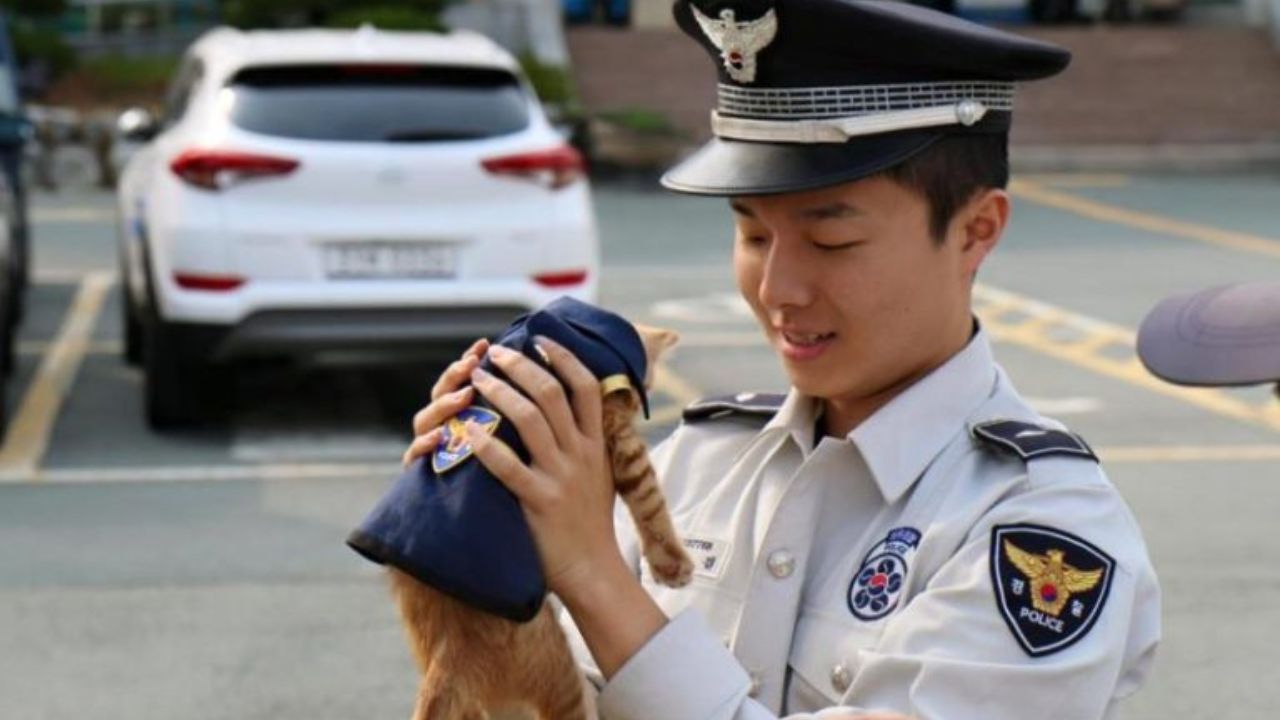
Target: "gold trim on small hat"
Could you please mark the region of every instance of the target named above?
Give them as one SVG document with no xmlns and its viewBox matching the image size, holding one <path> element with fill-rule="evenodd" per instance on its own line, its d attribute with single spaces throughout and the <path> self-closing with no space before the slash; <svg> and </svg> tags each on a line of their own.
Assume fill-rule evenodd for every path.
<svg viewBox="0 0 1280 720">
<path fill-rule="evenodd" d="M 601 387 L 602 395 L 607 395 L 622 390 L 629 390 L 633 388 L 629 377 L 624 374 L 615 374 L 601 379 Z"/>
</svg>

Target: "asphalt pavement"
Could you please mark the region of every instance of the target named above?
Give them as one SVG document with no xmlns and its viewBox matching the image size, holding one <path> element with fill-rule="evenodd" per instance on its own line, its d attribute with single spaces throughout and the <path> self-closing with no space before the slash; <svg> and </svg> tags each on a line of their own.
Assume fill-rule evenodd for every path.
<svg viewBox="0 0 1280 720">
<path fill-rule="evenodd" d="M 74 191 L 34 198 L 36 283 L 21 336 L 19 367 L 6 388 L 10 427 L 0 460 L 0 716 L 19 718 L 149 718 L 407 717 L 412 706 L 413 668 L 379 572 L 342 546 L 343 536 L 381 494 L 408 439 L 408 415 L 425 397 L 438 367 L 385 370 L 247 368 L 238 379 L 232 420 L 223 427 L 164 436 L 148 432 L 142 419 L 139 373 L 122 362 L 112 200 L 108 194 Z M 1123 707 L 1121 718 L 1261 717 L 1280 704 L 1280 688 L 1265 682 L 1280 662 L 1280 548 L 1269 541 L 1280 503 L 1280 406 L 1262 389 L 1185 392 L 1149 378 L 1132 355 L 1133 333 L 1145 312 L 1168 293 L 1280 276 L 1280 177 L 1261 175 L 1198 176 L 1028 175 L 1016 179 L 1014 224 L 979 279 L 974 301 L 1002 361 L 1024 394 L 1090 440 L 1141 523 L 1164 587 L 1165 639 L 1151 682 Z M 724 201 L 670 196 L 638 180 L 596 185 L 595 196 L 605 252 L 601 302 L 638 320 L 679 328 L 685 339 L 659 377 L 649 438 L 670 432 L 684 404 L 707 393 L 785 389 L 784 377 L 734 290 L 729 264 L 730 216 Z"/>
</svg>

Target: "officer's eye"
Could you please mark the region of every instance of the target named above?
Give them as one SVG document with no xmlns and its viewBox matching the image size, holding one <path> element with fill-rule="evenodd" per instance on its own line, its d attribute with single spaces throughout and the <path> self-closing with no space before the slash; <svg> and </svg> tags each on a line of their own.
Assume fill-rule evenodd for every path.
<svg viewBox="0 0 1280 720">
<path fill-rule="evenodd" d="M 865 244 L 866 241 L 860 240 L 857 240 L 848 242 L 835 244 L 813 243 L 816 247 L 825 252 L 833 252 L 851 248 Z"/>
<path fill-rule="evenodd" d="M 752 234 L 745 234 L 740 236 L 743 243 L 746 247 L 756 248 L 763 247 L 768 244 L 768 237 L 764 235 Z"/>
</svg>

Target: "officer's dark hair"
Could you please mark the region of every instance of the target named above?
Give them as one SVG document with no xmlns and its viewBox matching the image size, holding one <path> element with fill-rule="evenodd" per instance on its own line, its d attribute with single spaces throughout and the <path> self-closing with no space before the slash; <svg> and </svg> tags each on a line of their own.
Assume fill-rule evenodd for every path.
<svg viewBox="0 0 1280 720">
<path fill-rule="evenodd" d="M 952 219 L 962 206 L 980 192 L 993 188 L 1006 188 L 1009 178 L 1008 143 L 1006 134 L 947 135 L 911 158 L 878 174 L 920 194 L 929 206 L 930 234 L 939 246 L 944 242 L 946 231 Z"/>
</svg>

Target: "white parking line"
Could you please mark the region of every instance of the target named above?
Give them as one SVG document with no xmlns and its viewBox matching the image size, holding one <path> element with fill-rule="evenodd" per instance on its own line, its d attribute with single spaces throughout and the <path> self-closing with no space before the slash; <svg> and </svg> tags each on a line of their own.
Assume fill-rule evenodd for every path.
<svg viewBox="0 0 1280 720">
<path fill-rule="evenodd" d="M 299 479 L 335 479 L 344 478 L 367 479 L 386 479 L 394 477 L 403 468 L 397 463 L 278 463 L 257 465 L 166 466 L 112 467 L 84 467 L 40 470 L 28 472 L 14 472 L 0 471 L 0 483 L 14 483 L 35 482 L 68 484 L 226 481 L 244 480 L 253 481 Z"/>
<path fill-rule="evenodd" d="M 89 346 L 91 336 L 105 298 L 112 284 L 113 273 L 104 271 L 86 273 L 56 339 L 43 359 L 0 448 L 0 476 L 37 476 L 59 410 Z"/>
</svg>

